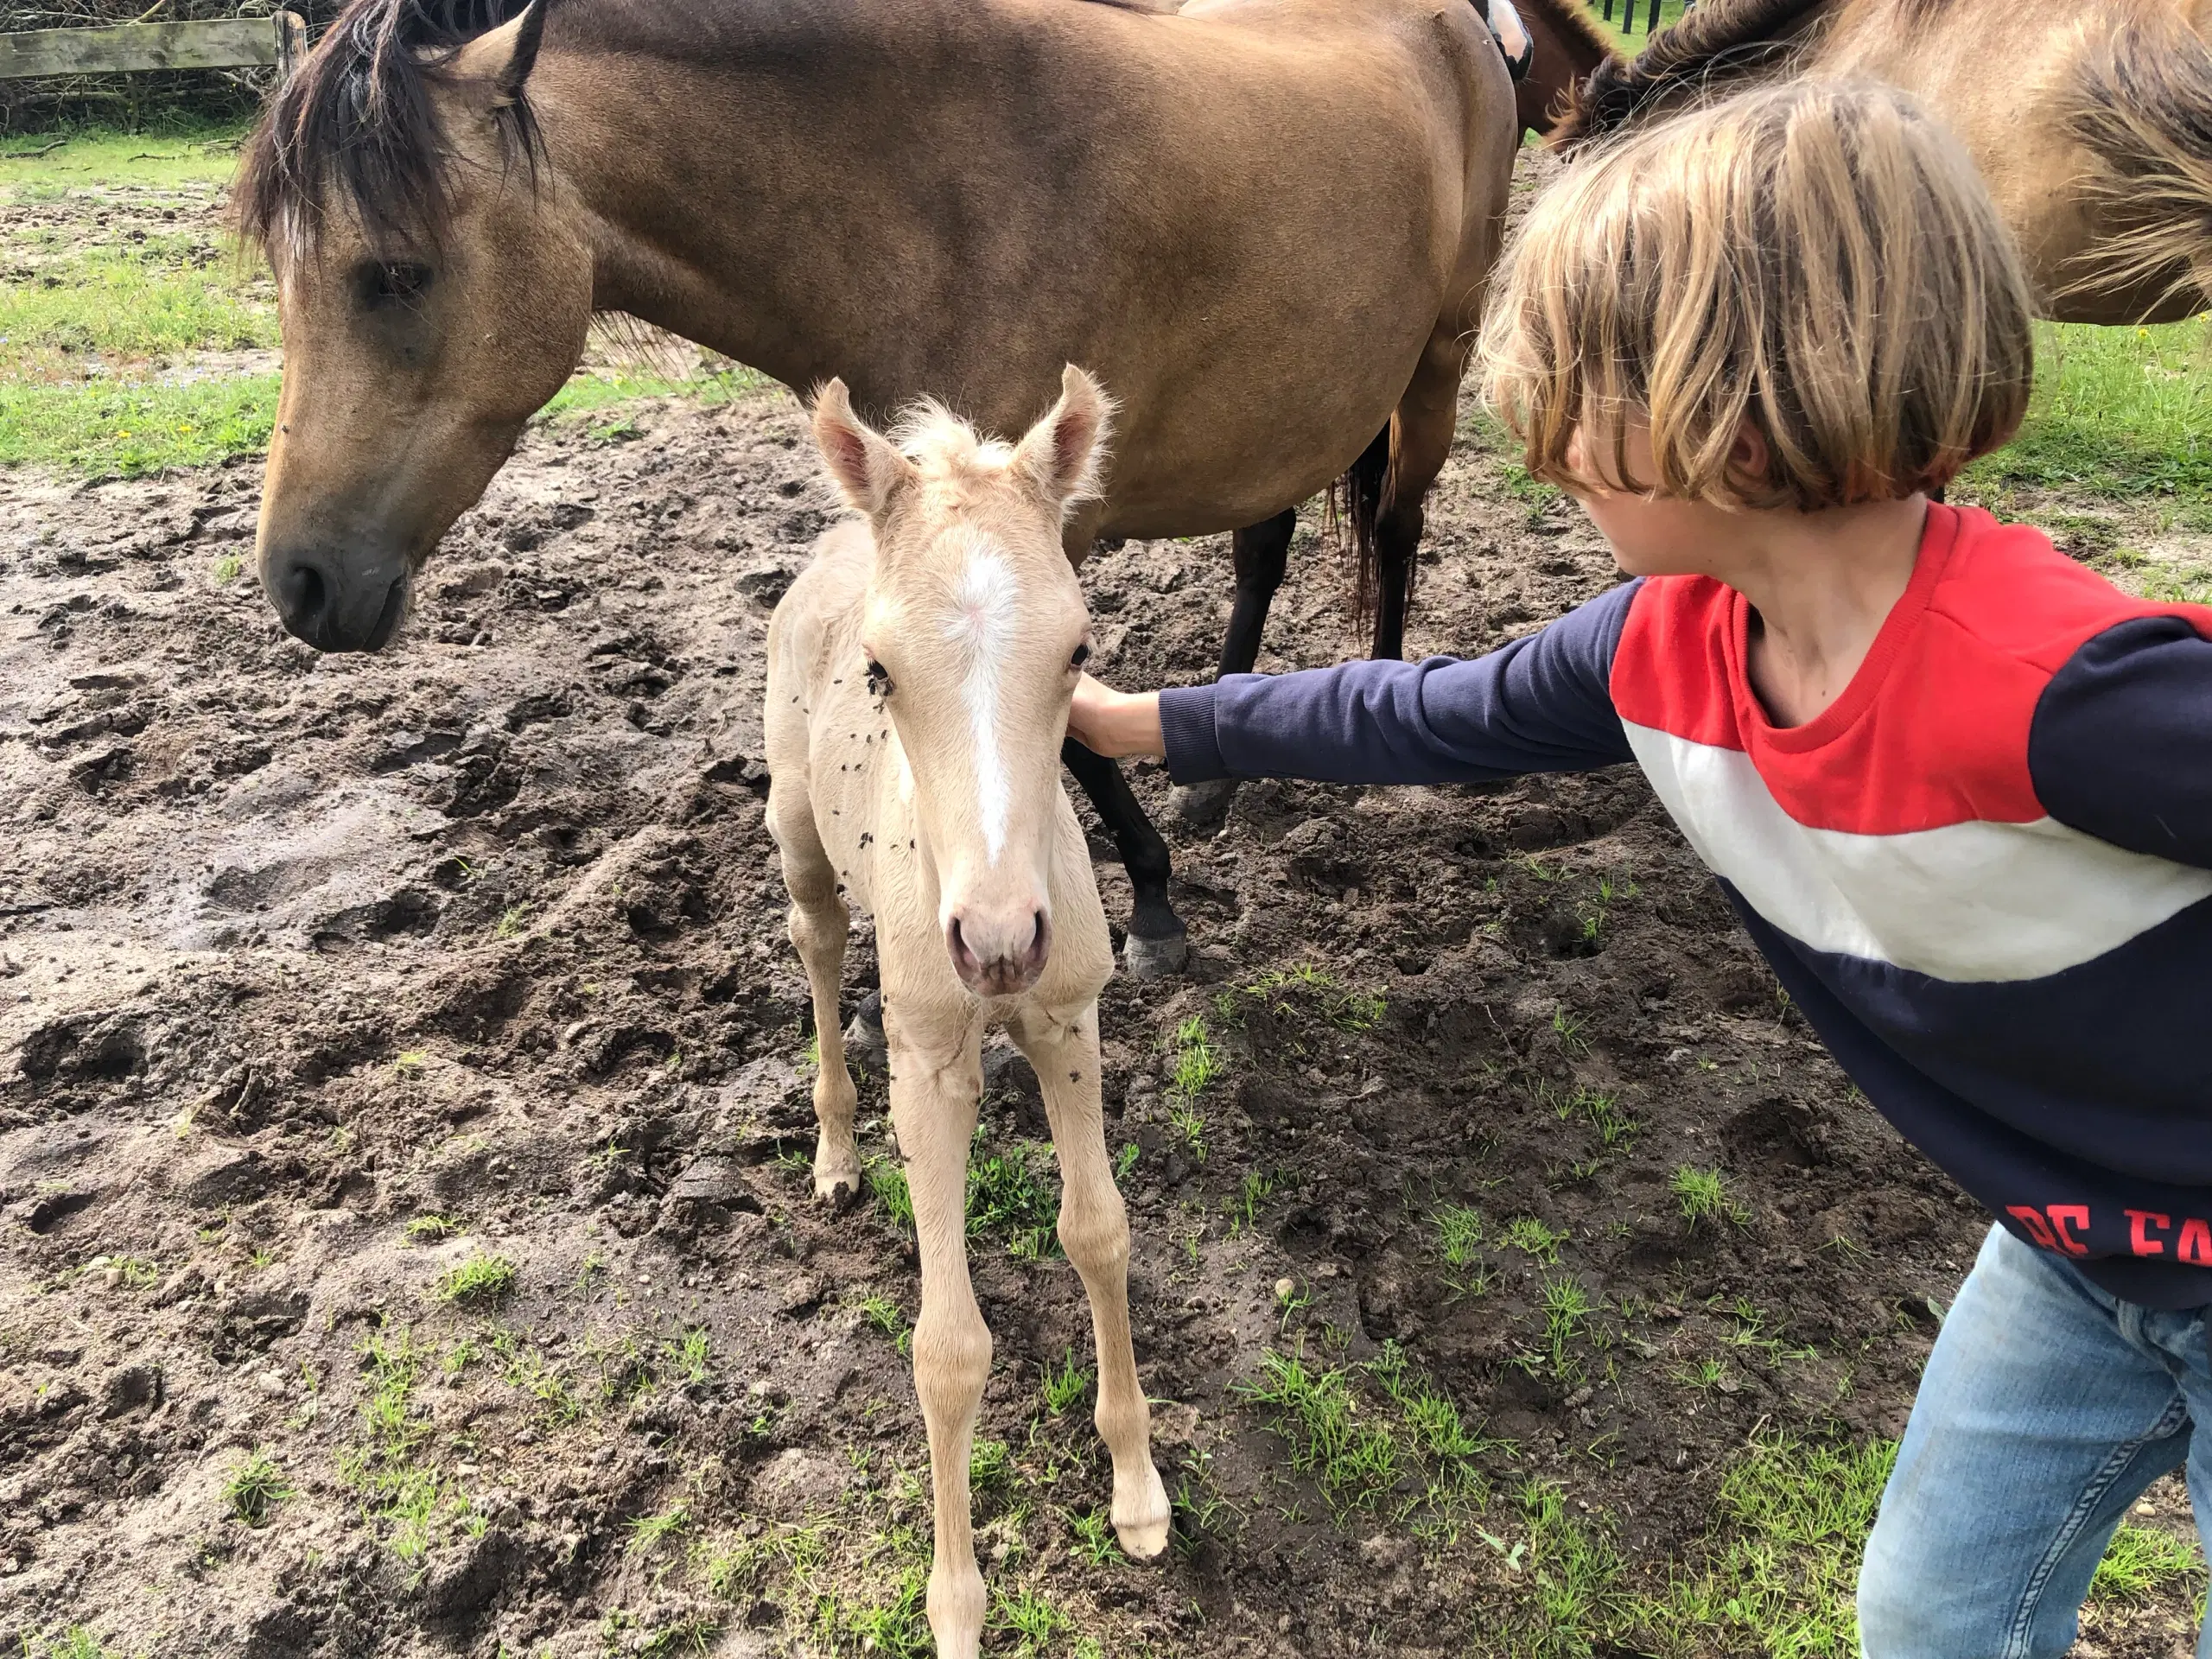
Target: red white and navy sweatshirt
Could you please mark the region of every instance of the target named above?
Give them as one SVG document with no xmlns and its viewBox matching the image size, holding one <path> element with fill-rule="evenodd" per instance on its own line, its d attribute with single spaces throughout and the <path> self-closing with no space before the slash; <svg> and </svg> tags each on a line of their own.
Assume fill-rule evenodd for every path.
<svg viewBox="0 0 2212 1659">
<path fill-rule="evenodd" d="M 1173 778 L 1291 777 L 1365 784 L 1469 782 L 1636 761 L 1691 844 L 1713 871 L 1783 985 L 1851 1077 L 1889 1120 L 2021 1238 L 2061 1255 L 2117 1297 L 2164 1308 L 2212 1304 L 2212 608 L 2138 601 L 2065 558 L 2034 528 L 2001 525 L 1983 511 L 1931 505 L 1913 577 L 1845 693 L 1810 723 L 1779 728 L 1767 718 L 1746 677 L 1748 601 L 1707 577 L 1658 577 L 1621 585 L 1538 632 L 1479 659 L 1376 662 L 1163 692 L 1160 708 Z"/>
</svg>

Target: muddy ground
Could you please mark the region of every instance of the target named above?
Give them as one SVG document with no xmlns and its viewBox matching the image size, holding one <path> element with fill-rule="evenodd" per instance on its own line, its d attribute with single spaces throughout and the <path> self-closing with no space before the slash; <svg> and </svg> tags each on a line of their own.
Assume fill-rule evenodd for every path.
<svg viewBox="0 0 2212 1659">
<path fill-rule="evenodd" d="M 760 642 L 771 607 L 830 513 L 793 404 L 781 394 L 538 429 L 437 555 L 402 639 L 380 658 L 321 658 L 283 634 L 249 571 L 257 464 L 140 482 L 0 482 L 0 1646 L 88 1626 L 119 1652 L 222 1656 L 925 1651 L 915 1602 L 928 1538 L 922 1435 L 900 1346 L 916 1301 L 914 1262 L 883 1196 L 838 1214 L 808 1198 L 805 1000 L 762 815 Z M 1098 1542 L 1108 1483 L 1079 1385 L 1089 1339 L 1078 1285 L 1048 1243 L 1042 1116 L 1020 1061 L 995 1066 L 983 1151 L 996 1156 L 974 1274 L 997 1344 L 978 1475 L 997 1651 L 1285 1655 L 1564 1652 L 1760 1651 L 1757 1623 L 1673 1628 L 1629 1606 L 1715 1559 L 1724 1479 L 1779 1443 L 1859 1448 L 1899 1430 L 1934 1330 L 1986 1223 L 1850 1090 L 1754 956 L 1713 885 L 1630 771 L 1479 790 L 1247 786 L 1217 836 L 1173 826 L 1160 773 L 1135 779 L 1170 833 L 1194 957 L 1185 976 L 1108 990 L 1109 1136 L 1127 1160 L 1137 1343 L 1179 1523 L 1169 1558 L 1134 1567 Z M 1574 510 L 1529 488 L 1475 438 L 1450 465 L 1434 504 L 1410 650 L 1477 651 L 1554 616 L 1617 578 Z M 1226 539 L 1129 544 L 1085 568 L 1105 677 L 1133 686 L 1204 677 L 1228 611 Z M 1395 1471 L 1309 1471 L 1257 1399 L 1274 1352 L 1398 1435 Z M 1262 666 L 1287 669 L 1351 654 L 1344 581 L 1307 517 Z M 2162 1656 L 2186 1646 L 2187 1587 L 2094 1611 L 2082 1653 Z M 1670 1183 L 1680 1168 L 1726 1172 L 1722 1205 L 1694 1225 Z M 1419 1441 L 1405 1398 L 1454 1402 L 1463 1436 Z M 2085 552 L 2143 535 L 2072 507 Z M 880 1088 L 868 1084 L 863 1149 L 885 1155 Z M 1192 1082 L 1192 1018 L 1205 1021 L 1216 1075 Z M 1109 914 L 1126 915 L 1127 884 L 1098 842 Z M 849 1002 L 872 972 L 864 928 L 849 966 Z M 2161 1488 L 2156 1520 L 2185 1526 L 2185 1498 Z"/>
</svg>

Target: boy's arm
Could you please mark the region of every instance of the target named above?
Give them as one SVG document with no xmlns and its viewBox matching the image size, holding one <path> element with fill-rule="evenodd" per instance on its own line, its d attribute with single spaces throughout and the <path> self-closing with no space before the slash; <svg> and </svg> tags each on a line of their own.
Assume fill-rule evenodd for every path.
<svg viewBox="0 0 2212 1659">
<path fill-rule="evenodd" d="M 2088 640 L 2053 677 L 2038 699 L 2029 736 L 2029 769 L 2037 796 L 2055 819 L 2115 845 L 2202 868 L 2212 868 L 2212 643 L 2180 617 L 2149 617 L 2122 623 Z"/>
<path fill-rule="evenodd" d="M 1544 628 L 1477 660 L 1432 658 L 1423 662 L 1364 661 L 1282 676 L 1234 675 L 1211 685 L 1164 690 L 1158 708 L 1170 774 L 1179 784 L 1225 777 L 1290 777 L 1345 783 L 1412 784 L 1487 781 L 1534 772 L 1594 769 L 1633 759 L 1608 690 L 1611 663 L 1637 582 L 1611 590 Z"/>
</svg>

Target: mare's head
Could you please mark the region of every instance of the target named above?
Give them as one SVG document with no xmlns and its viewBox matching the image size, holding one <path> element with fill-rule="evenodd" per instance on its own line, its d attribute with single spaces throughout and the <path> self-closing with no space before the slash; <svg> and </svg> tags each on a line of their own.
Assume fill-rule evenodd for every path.
<svg viewBox="0 0 2212 1659">
<path fill-rule="evenodd" d="M 830 470 L 849 503 L 869 517 L 875 543 L 861 635 L 871 686 L 893 723 L 909 770 L 923 851 L 938 878 L 938 921 L 956 973 L 978 995 L 1007 995 L 1033 986 L 1047 962 L 1052 936 L 1050 876 L 1060 791 L 1059 755 L 1073 691 L 1090 649 L 1088 611 L 1062 543 L 1063 526 L 1072 505 L 1096 495 L 1111 405 L 1096 381 L 1071 365 L 1057 404 L 1015 445 L 986 440 L 937 404 L 921 405 L 887 439 L 855 417 L 842 381 L 832 380 L 816 402 L 813 429 Z"/>
<path fill-rule="evenodd" d="M 378 650 L 404 614 L 412 575 L 455 518 L 476 501 L 533 413 L 559 389 L 580 356 L 591 312 L 593 259 L 580 217 L 551 175 L 524 92 L 551 0 L 534 0 L 501 23 L 514 0 L 353 0 L 270 108 L 246 156 L 238 189 L 241 229 L 268 252 L 277 277 L 285 367 L 259 522 L 258 559 L 263 587 L 290 632 L 321 650 Z"/>
</svg>

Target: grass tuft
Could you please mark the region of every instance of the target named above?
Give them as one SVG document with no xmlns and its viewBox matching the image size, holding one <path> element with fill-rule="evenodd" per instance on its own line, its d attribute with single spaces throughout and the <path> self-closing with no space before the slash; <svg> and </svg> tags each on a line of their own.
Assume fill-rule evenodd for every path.
<svg viewBox="0 0 2212 1659">
<path fill-rule="evenodd" d="M 440 1301 L 470 1306 L 493 1306 L 505 1300 L 513 1294 L 518 1277 L 515 1263 L 503 1255 L 480 1254 L 468 1258 L 441 1277 L 436 1293 Z"/>
<path fill-rule="evenodd" d="M 233 1468 L 225 1480 L 221 1493 L 232 1516 L 250 1526 L 259 1527 L 276 1510 L 296 1494 L 275 1460 L 264 1451 L 257 1449 Z"/>
<path fill-rule="evenodd" d="M 2117 1529 L 2094 1576 L 2090 1590 L 2092 1599 L 2101 1601 L 2128 1600 L 2205 1574 L 2205 1563 L 2195 1540 L 2154 1529 L 2125 1524 Z"/>
<path fill-rule="evenodd" d="M 1687 1224 L 1694 1229 L 1707 1223 L 1726 1221 L 1740 1229 L 1749 1224 L 1751 1212 L 1731 1194 L 1724 1173 L 1719 1169 L 1702 1169 L 1686 1164 L 1677 1167 L 1669 1184 Z"/>
</svg>

